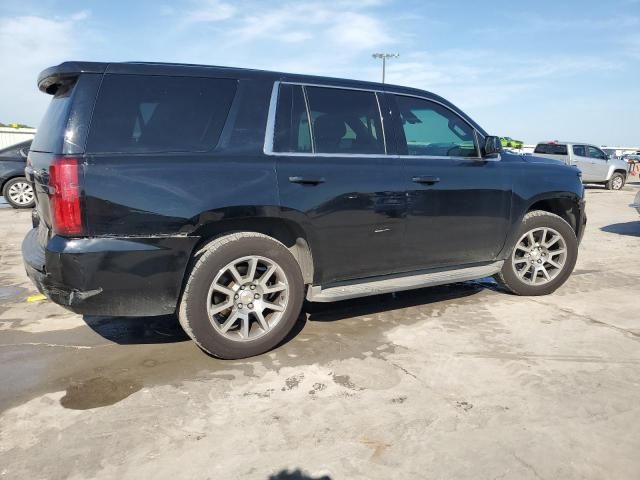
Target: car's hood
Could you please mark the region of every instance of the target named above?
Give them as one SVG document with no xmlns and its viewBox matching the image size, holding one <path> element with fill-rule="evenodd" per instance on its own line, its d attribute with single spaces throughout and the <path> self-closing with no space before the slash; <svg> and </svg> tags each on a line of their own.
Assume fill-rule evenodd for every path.
<svg viewBox="0 0 640 480">
<path fill-rule="evenodd" d="M 564 165 L 566 163 L 559 159 L 553 158 L 543 157 L 535 155 L 521 155 L 522 158 L 529 163 L 544 164 L 553 164 L 557 165 L 560 164 Z"/>
</svg>

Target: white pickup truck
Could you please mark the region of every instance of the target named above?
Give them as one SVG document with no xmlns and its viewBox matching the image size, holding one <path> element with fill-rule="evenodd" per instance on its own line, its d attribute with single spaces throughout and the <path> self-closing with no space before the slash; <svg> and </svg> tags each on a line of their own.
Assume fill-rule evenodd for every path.
<svg viewBox="0 0 640 480">
<path fill-rule="evenodd" d="M 576 165 L 582 173 L 583 183 L 595 183 L 604 184 L 608 190 L 621 190 L 627 180 L 627 165 L 624 161 L 608 157 L 598 146 L 577 142 L 555 142 L 539 143 L 535 149 L 533 155 L 540 157 L 555 159 L 569 165 Z"/>
</svg>

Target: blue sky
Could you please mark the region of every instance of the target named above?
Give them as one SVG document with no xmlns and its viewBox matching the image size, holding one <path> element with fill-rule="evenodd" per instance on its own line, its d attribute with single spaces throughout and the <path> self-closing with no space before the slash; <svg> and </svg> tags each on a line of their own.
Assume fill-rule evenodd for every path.
<svg viewBox="0 0 640 480">
<path fill-rule="evenodd" d="M 371 80 L 380 79 L 380 65 L 370 57 L 374 51 L 399 52 L 401 57 L 390 62 L 387 81 L 434 91 L 458 105 L 490 132 L 533 142 L 554 139 L 572 139 L 604 144 L 640 145 L 640 0 L 580 1 L 500 1 L 338 0 L 334 1 L 182 0 L 170 1 L 26 0 L 1 4 L 0 8 L 0 121 L 38 124 L 49 99 L 37 91 L 35 80 L 41 69 L 68 59 L 107 61 L 166 61 L 241 66 Z"/>
</svg>

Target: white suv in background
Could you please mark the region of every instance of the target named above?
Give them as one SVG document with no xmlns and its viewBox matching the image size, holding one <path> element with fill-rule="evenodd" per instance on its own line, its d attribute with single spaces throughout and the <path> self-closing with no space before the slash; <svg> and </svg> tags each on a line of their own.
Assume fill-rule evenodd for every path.
<svg viewBox="0 0 640 480">
<path fill-rule="evenodd" d="M 555 159 L 569 165 L 576 165 L 582 173 L 583 183 L 597 183 L 604 184 L 608 190 L 620 190 L 624 186 L 627 176 L 627 165 L 624 161 L 609 157 L 599 147 L 589 144 L 578 142 L 562 142 L 555 141 L 544 143 L 539 143 L 534 150 L 534 156 Z"/>
</svg>

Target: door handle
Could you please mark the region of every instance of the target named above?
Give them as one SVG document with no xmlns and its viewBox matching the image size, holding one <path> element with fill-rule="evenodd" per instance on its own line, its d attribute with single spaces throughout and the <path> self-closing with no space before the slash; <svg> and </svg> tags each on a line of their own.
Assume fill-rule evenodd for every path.
<svg viewBox="0 0 640 480">
<path fill-rule="evenodd" d="M 310 177 L 294 176 L 290 176 L 288 180 L 292 183 L 296 183 L 306 185 L 317 185 L 325 182 L 325 178 L 321 177 Z"/>
<path fill-rule="evenodd" d="M 415 176 L 412 178 L 413 182 L 424 184 L 427 184 L 431 185 L 439 182 L 441 178 L 434 176 Z"/>
</svg>

